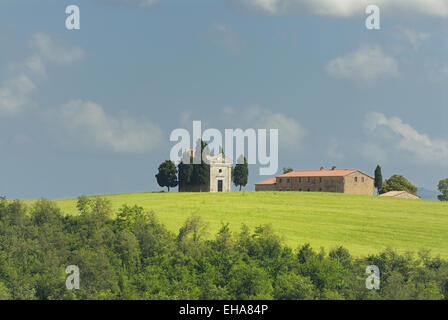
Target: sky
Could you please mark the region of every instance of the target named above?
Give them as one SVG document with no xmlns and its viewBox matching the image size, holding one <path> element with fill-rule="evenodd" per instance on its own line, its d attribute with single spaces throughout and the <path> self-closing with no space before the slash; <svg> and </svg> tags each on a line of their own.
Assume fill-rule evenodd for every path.
<svg viewBox="0 0 448 320">
<path fill-rule="evenodd" d="M 298 170 L 316 170 L 322 166 L 362 170 L 371 176 L 377 164 L 381 164 L 384 178 L 400 173 L 417 186 L 435 190 L 439 180 L 448 177 L 448 0 L 376 0 L 380 13 L 380 30 L 367 30 L 365 8 L 373 1 L 356 0 L 97 0 L 2 0 L 0 6 L 0 193 L 9 199 L 62 198 L 101 194 L 160 191 L 155 176 L 159 164 L 168 158 L 175 143 L 170 141 L 170 133 L 179 127 L 191 131 L 193 120 L 201 121 L 203 128 L 279 129 L 279 175 L 285 166 Z M 65 8 L 76 4 L 80 9 L 80 30 L 67 30 Z M 254 190 L 254 184 L 272 176 L 260 176 L 258 165 L 251 165 L 246 190 Z"/>
</svg>

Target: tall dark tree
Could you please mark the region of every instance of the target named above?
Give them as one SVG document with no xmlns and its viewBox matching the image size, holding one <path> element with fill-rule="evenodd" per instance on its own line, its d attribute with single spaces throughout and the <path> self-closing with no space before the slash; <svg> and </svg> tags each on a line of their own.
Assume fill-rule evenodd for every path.
<svg viewBox="0 0 448 320">
<path fill-rule="evenodd" d="M 375 178 L 374 185 L 377 190 L 377 193 L 380 194 L 380 190 L 383 184 L 382 171 L 381 167 L 378 164 L 377 166 L 374 174 Z"/>
<path fill-rule="evenodd" d="M 394 175 L 387 179 L 385 180 L 380 190 L 380 194 L 385 193 L 391 191 L 406 191 L 415 195 L 417 195 L 418 188 L 415 186 L 404 177 L 401 175 Z"/>
<path fill-rule="evenodd" d="M 169 192 L 171 187 L 176 187 L 178 184 L 177 173 L 177 169 L 174 163 L 170 160 L 166 160 L 159 166 L 158 170 L 158 174 L 155 175 L 158 184 L 162 187 L 167 187 Z"/>
<path fill-rule="evenodd" d="M 191 184 L 192 177 L 193 171 L 193 156 L 192 156 L 190 151 L 186 150 L 188 151 L 185 151 L 183 156 L 181 160 L 178 165 L 178 176 L 179 186 L 186 186 Z"/>
<path fill-rule="evenodd" d="M 447 179 L 441 180 L 440 180 L 438 185 L 438 189 L 441 193 L 442 194 L 438 195 L 438 199 L 441 201 L 448 201 L 448 177 Z"/>
<path fill-rule="evenodd" d="M 209 149 L 208 144 L 200 139 L 197 143 L 195 152 L 194 157 L 193 172 L 192 170 L 191 184 L 199 186 L 201 192 L 201 186 L 205 185 L 209 185 L 210 179 L 210 165 L 207 160 L 207 155 L 209 155 Z"/>
<path fill-rule="evenodd" d="M 289 167 L 284 167 L 283 170 L 283 174 L 284 174 L 294 171 L 293 168 Z"/>
<path fill-rule="evenodd" d="M 239 190 L 241 191 L 242 186 L 246 186 L 248 181 L 248 173 L 249 175 L 248 168 L 248 164 L 246 158 L 242 155 L 241 155 L 238 160 L 233 174 L 233 181 L 235 186 L 239 186 L 240 188 Z"/>
</svg>

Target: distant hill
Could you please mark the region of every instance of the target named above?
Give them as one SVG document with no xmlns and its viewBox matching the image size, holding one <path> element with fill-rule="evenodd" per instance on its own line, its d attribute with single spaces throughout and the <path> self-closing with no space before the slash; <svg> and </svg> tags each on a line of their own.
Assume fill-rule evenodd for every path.
<svg viewBox="0 0 448 320">
<path fill-rule="evenodd" d="M 424 200 L 438 200 L 436 196 L 440 193 L 438 191 L 434 190 L 427 189 L 422 187 L 419 187 L 418 190 L 418 195 Z"/>
<path fill-rule="evenodd" d="M 103 197 L 109 199 L 115 212 L 124 204 L 141 206 L 149 211 L 154 211 L 159 219 L 171 232 L 177 232 L 189 216 L 198 214 L 209 226 L 209 235 L 214 235 L 228 221 L 231 231 L 238 232 L 243 223 L 252 229 L 265 224 L 271 224 L 275 231 L 281 235 L 287 245 L 295 248 L 308 242 L 315 248 L 323 247 L 328 250 L 343 244 L 355 256 L 363 256 L 383 250 L 389 247 L 402 251 L 417 251 L 422 248 L 431 249 L 432 253 L 448 259 L 448 204 L 437 201 L 431 201 L 389 198 L 372 196 L 331 193 L 296 192 L 241 192 L 219 193 L 191 193 L 166 192 L 162 193 L 145 193 L 109 195 Z M 76 205 L 76 199 L 68 199 L 55 201 L 65 214 L 79 214 Z M 30 205 L 34 201 L 25 201 Z"/>
</svg>

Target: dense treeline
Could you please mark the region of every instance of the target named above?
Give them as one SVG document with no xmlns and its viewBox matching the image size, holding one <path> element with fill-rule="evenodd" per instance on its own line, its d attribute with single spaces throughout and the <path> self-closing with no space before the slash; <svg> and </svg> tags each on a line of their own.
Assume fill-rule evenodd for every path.
<svg viewBox="0 0 448 320">
<path fill-rule="evenodd" d="M 141 207 L 124 206 L 112 217 L 111 205 L 105 199 L 80 197 L 78 201 L 79 216 L 65 216 L 55 204 L 46 200 L 37 201 L 34 206 L 28 209 L 19 201 L 0 200 L 0 299 L 445 299 L 448 295 L 448 262 L 437 258 L 432 258 L 425 250 L 416 255 L 408 254 L 400 255 L 391 250 L 363 258 L 354 258 L 342 246 L 326 253 L 323 249 L 316 251 L 306 244 L 294 250 L 283 245 L 280 239 L 269 226 L 260 226 L 251 232 L 244 225 L 239 233 L 232 234 L 227 224 L 214 236 L 207 235 L 206 225 L 197 217 L 188 218 L 177 234 L 170 233 L 157 220 L 154 214 L 145 212 Z M 367 265 L 377 265 L 381 271 L 380 290 L 366 290 Z M 80 290 L 67 290 L 65 268 L 69 265 L 77 265 L 80 270 Z"/>
</svg>

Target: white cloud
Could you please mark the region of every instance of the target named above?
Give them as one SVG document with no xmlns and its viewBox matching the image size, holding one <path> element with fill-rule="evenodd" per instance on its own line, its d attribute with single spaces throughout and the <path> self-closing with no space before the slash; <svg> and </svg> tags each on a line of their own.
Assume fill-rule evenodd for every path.
<svg viewBox="0 0 448 320">
<path fill-rule="evenodd" d="M 102 106 L 93 102 L 80 100 L 72 100 L 60 108 L 58 115 L 58 121 L 69 136 L 77 142 L 93 147 L 121 153 L 126 152 L 145 152 L 153 148 L 158 144 L 162 137 L 162 132 L 158 126 L 147 120 L 141 119 L 137 120 L 127 116 L 113 116 L 106 114 Z"/>
<path fill-rule="evenodd" d="M 244 6 L 250 9 L 254 9 L 260 11 L 270 14 L 275 14 L 279 13 L 280 1 L 278 0 L 228 0 L 228 2 L 239 5 Z"/>
<path fill-rule="evenodd" d="M 256 129 L 279 129 L 279 143 L 284 146 L 296 149 L 299 148 L 301 142 L 306 134 L 306 130 L 302 127 L 298 121 L 291 117 L 281 113 L 276 113 L 258 106 L 252 106 L 236 110 L 236 109 L 229 107 L 224 108 L 222 113 L 226 121 L 227 119 L 228 127 L 235 129 L 239 127 L 243 129 L 251 128 Z"/>
<path fill-rule="evenodd" d="M 448 16 L 448 0 L 376 0 L 373 4 L 371 0 L 226 0 L 233 4 L 242 6 L 251 9 L 274 15 L 281 14 L 285 14 L 293 12 L 308 12 L 319 15 L 324 15 L 344 17 L 359 15 L 361 16 L 365 14 L 365 9 L 368 5 L 375 4 L 385 11 L 392 12 L 397 15 L 405 13 L 403 12 L 424 15 L 444 17 Z"/>
<path fill-rule="evenodd" d="M 46 76 L 46 67 L 42 59 L 39 55 L 35 54 L 25 59 L 24 64 L 26 71 L 39 76 L 44 77 Z"/>
<path fill-rule="evenodd" d="M 418 50 L 420 48 L 424 41 L 428 40 L 431 36 L 431 34 L 429 33 L 414 31 L 410 29 L 400 26 L 397 27 L 398 35 L 400 38 L 404 39 L 410 43 L 414 50 Z"/>
<path fill-rule="evenodd" d="M 227 26 L 223 24 L 219 23 L 213 23 L 209 30 L 209 38 L 211 42 L 224 48 L 231 53 L 237 53 L 241 51 L 241 46 L 239 41 L 237 37 L 233 31 Z"/>
<path fill-rule="evenodd" d="M 50 62 L 57 64 L 64 65 L 69 65 L 84 58 L 86 53 L 80 48 L 76 47 L 69 47 L 59 43 L 56 43 L 49 35 L 42 33 L 37 33 L 33 35 L 31 43 L 32 47 L 36 49 L 41 56 Z"/>
<path fill-rule="evenodd" d="M 153 6 L 159 2 L 159 0 L 122 0 L 122 2 L 129 3 L 135 3 L 139 5 L 139 6 L 146 7 L 151 7 Z"/>
<path fill-rule="evenodd" d="M 431 139 L 427 134 L 421 133 L 408 124 L 404 123 L 400 118 L 395 117 L 387 118 L 383 113 L 370 113 L 366 115 L 365 126 L 367 133 L 375 140 L 371 143 L 378 149 L 380 144 L 383 149 L 389 150 L 389 153 L 400 156 L 404 156 L 422 164 L 433 164 L 443 166 L 448 166 L 448 140 L 442 139 Z"/>
<path fill-rule="evenodd" d="M 50 123 L 49 127 L 57 129 L 57 138 L 68 138 L 62 143 L 67 144 L 71 137 L 73 142 L 77 143 L 81 142 L 94 147 L 120 152 L 144 152 L 156 146 L 161 139 L 162 133 L 159 127 L 151 122 L 143 119 L 136 119 L 126 116 L 112 116 L 107 114 L 102 106 L 89 101 L 77 100 L 72 100 L 58 109 L 47 113 Z M 52 64 L 63 66 L 70 65 L 84 58 L 85 54 L 82 49 L 75 47 L 70 47 L 53 40 L 49 35 L 38 33 L 32 37 L 31 45 L 35 52 L 19 63 L 9 64 L 9 74 L 0 87 L 0 113 L 7 114 L 17 114 L 36 104 L 31 97 L 38 89 L 38 80 L 46 76 L 46 66 Z"/>
<path fill-rule="evenodd" d="M 159 0 L 97 0 L 106 3 L 118 3 L 128 5 L 134 5 L 146 8 L 148 8 L 152 7 L 158 3 L 159 3 Z"/>
<path fill-rule="evenodd" d="M 50 36 L 42 33 L 37 33 L 32 37 L 31 46 L 37 51 L 18 63 L 11 63 L 7 68 L 9 71 L 0 85 L 0 114 L 16 115 L 35 105 L 31 96 L 38 90 L 38 82 L 46 76 L 46 62 L 67 65 L 71 64 L 83 58 L 85 54 L 83 50 L 75 47 L 69 48 L 53 41 Z"/>
<path fill-rule="evenodd" d="M 368 82 L 372 82 L 380 78 L 389 77 L 394 77 L 398 76 L 398 68 L 397 63 L 393 57 L 384 54 L 381 48 L 377 46 L 363 46 L 355 52 L 347 54 L 346 56 L 338 57 L 332 60 L 327 64 L 326 69 L 329 74 L 337 78 L 358 79 Z"/>
<path fill-rule="evenodd" d="M 27 106 L 31 105 L 30 95 L 36 91 L 36 86 L 34 82 L 30 78 L 30 77 L 23 73 L 21 73 L 3 82 L 0 88 L 0 113 L 5 114 L 11 115 L 16 114 L 22 111 Z"/>
</svg>

